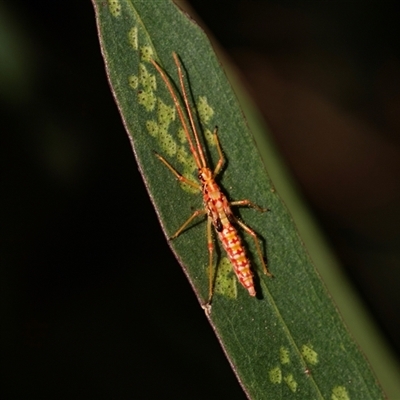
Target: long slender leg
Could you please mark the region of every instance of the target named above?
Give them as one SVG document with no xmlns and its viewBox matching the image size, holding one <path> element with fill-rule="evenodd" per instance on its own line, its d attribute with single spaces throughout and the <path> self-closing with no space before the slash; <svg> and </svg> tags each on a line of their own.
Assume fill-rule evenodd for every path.
<svg viewBox="0 0 400 400">
<path fill-rule="evenodd" d="M 201 191 L 201 185 L 185 177 L 181 174 L 163 157 L 157 153 L 155 151 L 155 156 L 171 171 L 180 182 L 187 184 Z"/>
<path fill-rule="evenodd" d="M 213 288 L 214 281 L 213 264 L 213 255 L 214 247 L 212 235 L 212 219 L 209 217 L 207 220 L 207 242 L 209 257 L 209 263 L 208 267 L 209 277 L 209 294 L 207 304 L 208 308 L 211 304 L 214 286 Z"/>
<path fill-rule="evenodd" d="M 215 127 L 213 134 L 214 140 L 216 144 L 219 156 L 219 159 L 213 173 L 214 177 L 218 174 L 222 167 L 225 161 L 225 159 L 222 150 L 217 133 L 218 129 L 218 127 Z"/>
<path fill-rule="evenodd" d="M 172 240 L 178 237 L 185 229 L 191 222 L 194 219 L 198 216 L 201 215 L 205 214 L 207 212 L 203 209 L 201 210 L 196 210 L 185 222 L 176 232 L 176 233 L 169 238 Z"/>
<path fill-rule="evenodd" d="M 246 200 L 233 201 L 229 203 L 232 206 L 247 206 L 255 209 L 260 212 L 264 212 L 269 210 L 266 208 L 262 208 L 249 200 L 245 199 Z"/>
<path fill-rule="evenodd" d="M 262 253 L 256 233 L 250 228 L 242 222 L 235 217 L 236 222 L 250 235 L 251 235 L 255 243 L 258 254 L 263 267 L 264 273 L 269 276 L 273 276 L 268 270 L 265 262 Z M 234 201 L 230 202 L 230 206 L 247 206 L 253 208 L 260 212 L 264 212 L 269 210 L 267 208 L 263 208 L 254 203 L 247 199 L 242 200 Z"/>
<path fill-rule="evenodd" d="M 261 248 L 258 240 L 257 235 L 254 231 L 242 222 L 236 218 L 235 218 L 238 225 L 244 229 L 246 233 L 248 233 L 253 239 L 256 246 L 257 252 L 261 261 L 263 268 L 265 274 L 272 277 L 273 276 L 268 270 L 262 254 Z"/>
</svg>

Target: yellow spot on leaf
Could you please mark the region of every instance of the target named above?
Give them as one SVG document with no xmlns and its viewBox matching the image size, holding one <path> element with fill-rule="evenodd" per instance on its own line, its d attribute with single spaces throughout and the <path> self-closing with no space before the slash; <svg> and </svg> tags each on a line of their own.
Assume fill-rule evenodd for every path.
<svg viewBox="0 0 400 400">
<path fill-rule="evenodd" d="M 289 364 L 290 362 L 289 350 L 286 348 L 282 346 L 281 348 L 280 346 L 279 356 L 280 354 L 280 360 L 281 364 Z"/>
<path fill-rule="evenodd" d="M 156 98 L 153 92 L 151 91 L 140 90 L 138 93 L 138 103 L 145 107 L 146 111 L 150 111 L 154 110 L 156 102 Z"/>
<path fill-rule="evenodd" d="M 132 89 L 137 89 L 139 82 L 139 80 L 137 76 L 135 75 L 130 75 L 128 79 L 129 85 Z"/>
<path fill-rule="evenodd" d="M 157 106 L 157 116 L 158 122 L 159 124 L 164 126 L 168 129 L 169 124 L 173 121 L 175 120 L 175 108 L 167 105 L 160 99 L 158 99 Z"/>
<path fill-rule="evenodd" d="M 146 128 L 150 135 L 154 137 L 157 137 L 158 135 L 158 125 L 155 121 L 149 120 L 147 121 L 146 122 Z"/>
<path fill-rule="evenodd" d="M 229 298 L 233 299 L 237 297 L 237 291 L 236 278 L 233 273 L 232 266 L 228 258 L 224 257 L 221 260 L 221 261 L 217 267 L 216 273 L 215 284 L 215 292 L 223 295 Z"/>
<path fill-rule="evenodd" d="M 294 378 L 292 374 L 290 374 L 283 378 L 283 379 L 291 391 L 294 393 L 296 392 L 298 384 L 297 383 Z"/>
<path fill-rule="evenodd" d="M 177 149 L 177 146 L 175 141 L 171 135 L 164 129 L 160 129 L 160 125 L 159 127 L 158 132 L 158 140 L 162 149 L 169 157 L 173 157 L 176 153 Z"/>
<path fill-rule="evenodd" d="M 120 4 L 118 0 L 108 0 L 108 3 L 109 9 L 114 18 L 120 16 L 121 12 L 121 8 Z"/>
<path fill-rule="evenodd" d="M 215 143 L 213 132 L 208 129 L 205 129 L 204 134 L 206 140 L 209 146 L 214 146 L 216 145 L 216 141 Z"/>
<path fill-rule="evenodd" d="M 144 90 L 149 92 L 155 90 L 156 90 L 156 78 L 154 74 L 149 73 L 146 67 L 143 63 L 139 63 L 139 81 L 142 86 L 143 86 Z"/>
<path fill-rule="evenodd" d="M 337 386 L 332 389 L 332 394 L 331 399 L 334 400 L 350 400 L 350 398 L 345 387 L 341 386 Z"/>
<path fill-rule="evenodd" d="M 151 46 L 143 46 L 140 48 L 140 52 L 141 60 L 148 62 L 149 62 L 154 58 L 154 54 L 153 49 Z"/>
<path fill-rule="evenodd" d="M 200 96 L 197 103 L 197 108 L 199 116 L 203 124 L 207 124 L 210 120 L 214 114 L 214 111 L 210 105 L 208 104 L 207 99 L 205 96 Z"/>
<path fill-rule="evenodd" d="M 310 346 L 304 345 L 301 348 L 301 353 L 304 359 L 307 363 L 307 364 L 316 365 L 318 362 L 318 353 L 313 350 Z"/>
<path fill-rule="evenodd" d="M 183 164 L 183 165 L 187 164 L 187 161 L 188 153 L 185 147 L 183 146 L 178 146 L 176 157 L 179 163 Z"/>
<path fill-rule="evenodd" d="M 137 27 L 133 27 L 128 33 L 128 40 L 131 45 L 134 48 L 132 49 L 138 50 L 138 29 Z"/>
<path fill-rule="evenodd" d="M 191 173 L 197 172 L 197 167 L 194 159 L 191 155 L 187 157 L 186 163 L 187 169 L 191 171 Z"/>
<path fill-rule="evenodd" d="M 185 133 L 183 129 L 184 128 L 179 128 L 177 133 L 178 139 L 181 143 L 186 143 L 187 141 Z"/>
<path fill-rule="evenodd" d="M 274 384 L 280 384 L 282 380 L 282 372 L 280 368 L 278 367 L 274 368 L 269 371 L 269 377 L 270 381 Z"/>
</svg>

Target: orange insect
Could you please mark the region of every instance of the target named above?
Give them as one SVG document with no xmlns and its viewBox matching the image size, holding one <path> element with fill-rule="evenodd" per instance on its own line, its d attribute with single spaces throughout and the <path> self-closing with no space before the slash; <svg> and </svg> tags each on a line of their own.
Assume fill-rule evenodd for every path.
<svg viewBox="0 0 400 400">
<path fill-rule="evenodd" d="M 244 200 L 229 202 L 227 198 L 218 185 L 215 180 L 225 161 L 217 134 L 217 126 L 215 129 L 213 135 L 219 155 L 219 159 L 213 172 L 207 164 L 197 130 L 185 88 L 182 70 L 177 54 L 173 53 L 174 59 L 178 73 L 186 114 L 181 105 L 170 81 L 163 69 L 152 59 L 152 63 L 159 73 L 169 91 L 177 111 L 198 170 L 198 176 L 200 183 L 195 182 L 183 176 L 163 157 L 156 153 L 157 158 L 172 172 L 179 181 L 202 191 L 204 208 L 195 211 L 170 239 L 176 239 L 197 216 L 207 214 L 207 237 L 209 257 L 209 296 L 206 305 L 206 309 L 210 307 L 213 294 L 213 244 L 211 226 L 213 225 L 233 267 L 239 281 L 248 291 L 251 296 L 256 295 L 249 259 L 234 224 L 238 225 L 248 233 L 253 239 L 265 274 L 272 276 L 268 271 L 261 250 L 256 233 L 242 222 L 235 217 L 230 206 L 249 206 L 261 212 L 267 211 L 248 200 Z M 190 125 L 186 122 L 189 118 Z"/>
</svg>

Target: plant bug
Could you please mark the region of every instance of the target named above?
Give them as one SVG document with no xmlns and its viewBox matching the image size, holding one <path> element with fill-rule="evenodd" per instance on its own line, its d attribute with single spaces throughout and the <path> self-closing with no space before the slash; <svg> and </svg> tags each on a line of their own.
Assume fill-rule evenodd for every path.
<svg viewBox="0 0 400 400">
<path fill-rule="evenodd" d="M 260 207 L 249 200 L 229 201 L 217 183 L 215 179 L 224 164 L 225 160 L 219 140 L 217 126 L 212 134 L 217 148 L 219 159 L 213 171 L 206 161 L 204 152 L 194 120 L 184 82 L 182 67 L 177 54 L 173 52 L 173 57 L 176 65 L 184 106 L 182 107 L 177 94 L 169 78 L 159 64 L 155 60 L 150 60 L 163 80 L 170 94 L 176 109 L 198 171 L 199 182 L 188 179 L 176 170 L 164 157 L 157 153 L 155 155 L 171 172 L 177 180 L 201 191 L 203 196 L 204 208 L 195 211 L 169 239 L 176 239 L 189 225 L 198 216 L 207 215 L 207 237 L 209 260 L 209 289 L 208 300 L 204 307 L 206 310 L 210 310 L 213 293 L 213 257 L 214 247 L 212 235 L 212 226 L 213 226 L 231 263 L 238 280 L 251 296 L 256 296 L 256 291 L 254 285 L 250 262 L 235 225 L 239 226 L 253 238 L 265 275 L 272 276 L 267 268 L 256 233 L 236 217 L 231 210 L 231 206 L 249 206 L 263 213 L 266 209 Z"/>
</svg>

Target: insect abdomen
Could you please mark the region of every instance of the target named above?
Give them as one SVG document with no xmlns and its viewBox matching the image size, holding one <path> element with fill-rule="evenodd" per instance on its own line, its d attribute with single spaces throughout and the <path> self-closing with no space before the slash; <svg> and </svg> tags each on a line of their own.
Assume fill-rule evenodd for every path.
<svg viewBox="0 0 400 400">
<path fill-rule="evenodd" d="M 253 281 L 253 275 L 250 268 L 250 262 L 247 256 L 244 248 L 241 242 L 241 240 L 236 230 L 233 225 L 223 226 L 222 231 L 218 233 L 221 241 L 239 281 L 248 291 L 251 296 L 255 296 L 256 294 Z"/>
</svg>

